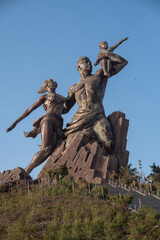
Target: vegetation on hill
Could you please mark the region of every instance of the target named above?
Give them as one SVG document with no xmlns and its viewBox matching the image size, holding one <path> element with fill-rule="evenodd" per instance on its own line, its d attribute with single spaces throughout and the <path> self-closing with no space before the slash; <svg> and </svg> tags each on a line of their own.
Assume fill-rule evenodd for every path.
<svg viewBox="0 0 160 240">
<path fill-rule="evenodd" d="M 42 240 L 104 240 L 123 239 L 136 240 L 134 239 L 151 240 L 160 239 L 160 213 L 147 208 L 139 209 L 137 213 L 128 210 L 127 206 L 132 200 L 132 196 L 128 194 L 124 196 L 110 196 L 105 187 L 97 186 L 93 186 L 82 181 L 76 184 L 69 176 L 65 176 L 67 173 L 60 177 L 60 171 L 51 172 L 47 173 L 50 175 L 49 184 L 44 186 L 42 182 L 36 185 L 27 185 L 27 183 L 23 182 L 18 183 L 7 192 L 1 187 L 0 200 L 0 240 L 30 240 L 35 239 Z M 57 180 L 53 182 L 52 175 L 56 176 Z"/>
<path fill-rule="evenodd" d="M 155 163 L 154 163 L 150 166 L 151 168 L 151 172 L 147 178 L 144 175 L 141 171 L 138 172 L 136 168 L 132 168 L 132 164 L 128 164 L 125 168 L 121 168 L 121 172 L 120 175 L 115 174 L 114 172 L 111 174 L 110 179 L 124 185 L 128 188 L 133 189 L 138 188 L 136 189 L 143 190 L 146 194 L 150 194 L 155 195 L 160 198 L 160 169 L 159 165 L 155 165 Z"/>
</svg>

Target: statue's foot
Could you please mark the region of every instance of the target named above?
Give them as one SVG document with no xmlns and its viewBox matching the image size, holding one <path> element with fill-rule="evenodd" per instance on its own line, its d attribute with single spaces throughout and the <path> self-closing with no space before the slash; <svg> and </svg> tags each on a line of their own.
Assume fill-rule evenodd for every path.
<svg viewBox="0 0 160 240">
<path fill-rule="evenodd" d="M 24 136 L 26 137 L 30 137 L 35 138 L 37 136 L 37 132 L 31 131 L 29 132 L 24 132 Z"/>
<path fill-rule="evenodd" d="M 25 169 L 24 167 L 25 172 L 29 175 L 31 171 L 29 171 L 29 167 L 28 165 Z"/>
</svg>

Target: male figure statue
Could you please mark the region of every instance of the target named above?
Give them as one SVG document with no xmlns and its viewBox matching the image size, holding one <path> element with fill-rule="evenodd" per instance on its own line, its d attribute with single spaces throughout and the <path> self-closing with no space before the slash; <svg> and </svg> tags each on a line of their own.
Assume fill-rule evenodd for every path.
<svg viewBox="0 0 160 240">
<path fill-rule="evenodd" d="M 106 86 L 107 85 L 108 77 L 104 75 L 104 71 L 101 67 L 95 74 L 91 74 L 92 70 L 92 66 L 91 62 L 88 57 L 80 57 L 77 62 L 77 70 L 79 71 L 81 79 L 78 83 L 70 87 L 67 98 L 63 113 L 67 113 L 73 106 L 77 102 L 79 106 L 78 110 L 75 114 L 71 122 L 67 126 L 65 130 L 65 134 L 66 136 L 71 133 L 79 131 L 91 127 L 96 136 L 98 140 L 106 149 L 109 153 L 112 149 L 113 145 L 113 136 L 112 132 L 111 127 L 105 115 L 104 109 L 102 104 Z M 123 58 L 118 55 L 111 52 L 106 53 L 100 53 L 102 59 L 107 56 L 109 58 L 117 60 L 112 69 L 110 73 L 111 77 L 119 72 L 126 66 L 128 62 Z"/>
</svg>

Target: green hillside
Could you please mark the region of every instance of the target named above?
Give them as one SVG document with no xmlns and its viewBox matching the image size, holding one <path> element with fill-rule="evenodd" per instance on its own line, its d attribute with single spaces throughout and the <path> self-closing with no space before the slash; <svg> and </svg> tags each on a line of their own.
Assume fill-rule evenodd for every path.
<svg viewBox="0 0 160 240">
<path fill-rule="evenodd" d="M 150 240 L 160 239 L 160 213 L 150 209 L 144 208 L 135 213 L 126 208 L 132 199 L 132 195 L 121 196 L 119 195 L 114 197 L 109 195 L 106 188 L 98 186 L 93 187 L 93 186 L 83 182 L 76 184 L 67 176 L 61 181 L 59 181 L 55 184 L 49 184 L 45 186 L 41 183 L 28 186 L 25 182 L 21 183 L 18 183 L 7 192 L 5 192 L 4 186 L 1 186 L 0 201 L 0 239 L 3 240 L 30 240 L 34 239 L 55 240 L 99 240 L 126 239 L 133 240 L 137 239 Z"/>
</svg>

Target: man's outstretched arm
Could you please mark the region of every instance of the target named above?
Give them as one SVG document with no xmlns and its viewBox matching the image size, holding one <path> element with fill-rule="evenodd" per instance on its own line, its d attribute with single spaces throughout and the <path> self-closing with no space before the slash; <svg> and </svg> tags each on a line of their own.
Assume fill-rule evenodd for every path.
<svg viewBox="0 0 160 240">
<path fill-rule="evenodd" d="M 69 89 L 68 96 L 66 99 L 66 101 L 63 109 L 62 114 L 65 114 L 69 112 L 70 110 L 74 105 L 76 103 L 75 96 L 74 92 L 72 90 L 73 86 Z"/>
</svg>

